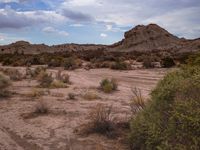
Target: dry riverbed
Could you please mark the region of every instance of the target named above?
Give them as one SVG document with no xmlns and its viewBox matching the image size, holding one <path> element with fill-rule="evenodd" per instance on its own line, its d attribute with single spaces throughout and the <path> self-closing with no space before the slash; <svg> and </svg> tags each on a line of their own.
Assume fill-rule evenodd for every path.
<svg viewBox="0 0 200 150">
<path fill-rule="evenodd" d="M 67 88 L 53 89 L 38 89 L 45 91 L 45 95 L 35 98 L 28 96 L 38 84 L 36 80 L 28 79 L 24 79 L 21 81 L 14 81 L 10 89 L 14 94 L 9 98 L 0 100 L 0 150 L 91 150 L 98 149 L 96 150 L 122 149 L 127 149 L 127 146 L 118 138 L 114 139 L 103 136 L 104 135 L 92 134 L 83 136 L 76 133 L 81 125 L 87 122 L 88 118 L 87 119 L 88 112 L 98 104 L 100 103 L 108 106 L 112 105 L 113 111 L 113 116 L 119 121 L 124 121 L 129 119 L 131 113 L 129 104 L 132 94 L 130 89 L 136 87 L 140 89 L 145 97 L 149 97 L 149 94 L 161 78 L 165 75 L 168 70 L 164 69 L 157 69 L 122 71 L 115 71 L 108 69 L 97 69 L 89 70 L 80 69 L 73 71 L 63 71 L 70 75 L 71 84 Z M 104 93 L 98 89 L 100 81 L 104 78 L 113 78 L 117 79 L 119 85 L 118 90 L 110 94 Z M 31 116 L 26 116 L 30 114 L 36 106 L 39 100 L 43 100 L 48 106 L 51 112 L 45 115 Z M 85 99 L 83 95 L 89 91 L 98 95 L 97 99 L 89 100 Z M 75 100 L 71 100 L 67 97 L 69 93 L 75 93 Z M 56 73 L 57 69 L 50 69 L 49 72 Z M 23 71 L 26 69 L 19 66 L 19 70 Z"/>
</svg>

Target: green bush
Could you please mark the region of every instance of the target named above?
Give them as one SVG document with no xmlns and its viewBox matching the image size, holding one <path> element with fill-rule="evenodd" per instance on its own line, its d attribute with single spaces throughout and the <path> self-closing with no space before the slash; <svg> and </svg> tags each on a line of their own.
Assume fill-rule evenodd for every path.
<svg viewBox="0 0 200 150">
<path fill-rule="evenodd" d="M 114 79 L 108 80 L 110 79 L 104 79 L 100 82 L 100 86 L 101 90 L 102 90 L 106 93 L 111 93 L 113 91 L 117 90 L 118 86 L 117 81 Z"/>
<path fill-rule="evenodd" d="M 200 53 L 196 53 L 198 54 L 194 54 L 189 57 L 186 61 L 189 65 L 191 65 L 200 66 Z"/>
<path fill-rule="evenodd" d="M 174 58 L 168 57 L 164 57 L 166 58 L 163 58 L 161 62 L 162 66 L 162 67 L 167 68 L 168 68 L 172 67 L 176 65 L 173 59 Z"/>
<path fill-rule="evenodd" d="M 170 73 L 161 81 L 160 81 L 155 90 L 151 94 L 152 99 L 146 106 L 131 122 L 130 145 L 132 149 L 171 149 L 180 150 L 199 149 L 200 145 L 200 81 L 200 68 L 196 67 L 185 67 L 175 72 Z"/>
</svg>

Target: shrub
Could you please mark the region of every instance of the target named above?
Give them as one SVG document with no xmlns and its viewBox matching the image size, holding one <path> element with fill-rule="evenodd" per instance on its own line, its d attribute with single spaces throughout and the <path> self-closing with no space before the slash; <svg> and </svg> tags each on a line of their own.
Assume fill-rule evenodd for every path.
<svg viewBox="0 0 200 150">
<path fill-rule="evenodd" d="M 44 100 L 39 100 L 36 105 L 35 108 L 35 109 L 34 113 L 39 114 L 47 114 L 49 112 L 49 108 L 47 104 Z"/>
<path fill-rule="evenodd" d="M 192 55 L 186 60 L 187 64 L 195 66 L 193 65 L 197 66 L 200 66 L 200 52 Z"/>
<path fill-rule="evenodd" d="M 9 91 L 8 93 L 7 89 L 11 84 L 11 82 L 9 78 L 8 78 L 4 75 L 0 73 L 0 97 L 5 97 L 9 95 Z"/>
<path fill-rule="evenodd" d="M 126 70 L 130 69 L 130 67 L 127 63 L 118 61 L 116 62 L 115 62 L 111 65 L 111 69 L 120 70 Z"/>
<path fill-rule="evenodd" d="M 76 61 L 75 63 L 75 58 L 70 57 L 64 60 L 64 69 L 67 70 L 73 70 L 77 68 Z"/>
<path fill-rule="evenodd" d="M 64 83 L 70 83 L 70 76 L 67 74 L 62 74 L 62 72 L 63 71 L 59 70 L 56 75 L 56 79 L 62 81 Z"/>
<path fill-rule="evenodd" d="M 75 100 L 76 99 L 75 96 L 77 96 L 73 93 L 68 93 L 68 98 L 71 100 Z"/>
<path fill-rule="evenodd" d="M 97 104 L 95 108 L 89 113 L 88 117 L 90 120 L 86 127 L 88 127 L 84 130 L 86 130 L 86 133 L 92 133 L 107 134 L 115 129 L 114 128 L 113 118 L 111 114 L 112 112 L 112 106 L 107 107 L 102 104 Z"/>
<path fill-rule="evenodd" d="M 100 83 L 100 89 L 104 91 L 106 93 L 111 93 L 113 91 L 117 90 L 118 86 L 117 81 L 114 79 L 108 80 L 110 79 L 103 79 Z"/>
<path fill-rule="evenodd" d="M 154 66 L 151 59 L 149 58 L 145 59 L 143 62 L 143 66 L 146 68 L 153 68 Z"/>
<path fill-rule="evenodd" d="M 40 82 L 40 86 L 46 88 L 50 87 L 53 81 L 52 75 L 47 73 L 48 72 L 40 72 L 40 74 L 38 76 L 38 81 Z"/>
<path fill-rule="evenodd" d="M 199 137 L 200 129 L 200 81 L 200 68 L 196 67 L 184 67 L 184 68 L 169 74 L 161 81 L 159 83 L 156 88 L 152 93 L 152 99 L 140 113 L 131 122 L 131 126 L 130 143 L 131 149 L 195 149 L 199 149 L 200 145 L 200 135 Z"/>
<path fill-rule="evenodd" d="M 176 65 L 173 59 L 174 58 L 168 57 L 164 57 L 166 58 L 163 58 L 161 62 L 162 66 L 162 67 L 167 68 L 168 68 L 172 67 Z"/>
</svg>

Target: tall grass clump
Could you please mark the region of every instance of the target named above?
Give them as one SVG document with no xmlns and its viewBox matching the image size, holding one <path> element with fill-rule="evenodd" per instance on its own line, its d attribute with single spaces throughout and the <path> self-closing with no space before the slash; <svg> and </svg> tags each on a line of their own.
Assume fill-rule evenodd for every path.
<svg viewBox="0 0 200 150">
<path fill-rule="evenodd" d="M 151 101 L 146 105 L 144 109 L 140 111 L 136 117 L 132 119 L 131 124 L 131 131 L 129 139 L 131 149 L 147 149 L 152 150 L 157 149 L 194 150 L 199 149 L 200 145 L 200 81 L 200 67 L 184 67 L 177 71 L 167 74 L 158 84 L 151 94 Z"/>
</svg>

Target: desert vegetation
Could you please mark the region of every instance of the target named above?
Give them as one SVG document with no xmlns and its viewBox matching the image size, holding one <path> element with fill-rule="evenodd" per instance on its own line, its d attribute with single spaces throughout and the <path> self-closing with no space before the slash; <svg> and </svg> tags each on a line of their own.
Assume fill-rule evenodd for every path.
<svg viewBox="0 0 200 150">
<path fill-rule="evenodd" d="M 106 79 L 103 79 L 100 83 L 100 89 L 106 93 L 110 93 L 117 90 L 118 86 L 116 79 L 113 78 L 111 79 L 104 78 Z"/>
<path fill-rule="evenodd" d="M 199 127 L 200 122 L 199 117 L 200 111 L 199 107 L 200 103 L 200 87 L 199 82 L 200 78 L 200 72 L 199 67 L 184 67 L 179 70 L 168 74 L 158 84 L 151 94 L 151 100 L 138 114 L 136 118 L 131 121 L 131 128 L 130 141 L 131 149 L 197 149 L 200 147 L 199 143 L 200 143 L 199 133 L 200 125 Z"/>
</svg>

